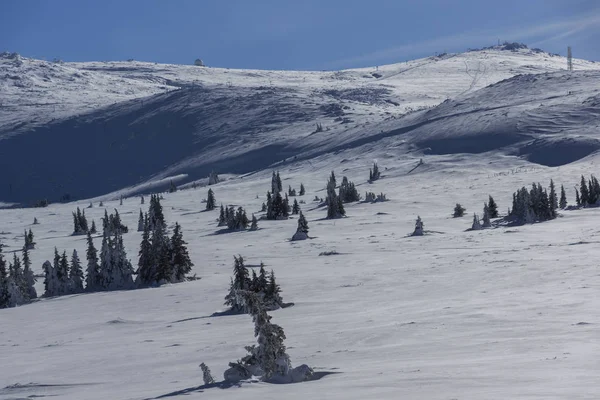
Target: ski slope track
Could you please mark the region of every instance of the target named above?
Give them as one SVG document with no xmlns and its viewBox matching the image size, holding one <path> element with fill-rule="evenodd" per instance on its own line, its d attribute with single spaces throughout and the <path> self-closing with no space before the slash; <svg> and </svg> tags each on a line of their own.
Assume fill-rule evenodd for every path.
<svg viewBox="0 0 600 400">
<path fill-rule="evenodd" d="M 546 88 L 560 92 L 553 106 L 565 112 L 586 114 L 586 107 L 574 101 L 591 94 L 597 80 L 594 74 L 574 73 L 582 93 L 567 99 L 564 94 L 573 90 L 567 81 L 560 88 L 555 79 L 537 81 L 535 96 L 519 90 L 519 84 L 526 84 L 525 78 L 502 90 L 487 89 L 486 95 L 478 94 L 480 89 L 521 74 L 560 74 L 566 64 L 565 58 L 525 49 L 510 51 L 498 48 L 434 57 L 379 67 L 327 72 L 238 70 L 136 62 L 53 63 L 4 53 L 0 60 L 0 167 L 9 178 L 0 188 L 0 201 L 27 203 L 44 198 L 56 200 L 68 193 L 71 198 L 88 198 L 132 187 L 127 193 L 132 194 L 153 181 L 183 175 L 182 183 L 205 178 L 212 169 L 220 173 L 242 174 L 260 170 L 275 163 L 302 160 L 352 147 L 385 145 L 379 140 L 397 136 L 406 146 L 405 152 L 420 149 L 437 152 L 443 126 L 450 118 L 456 127 L 443 135 L 454 135 L 451 151 L 456 153 L 491 150 L 533 138 L 531 125 L 548 127 L 548 132 L 538 131 L 536 136 L 543 140 L 563 127 L 565 132 L 581 125 L 578 118 L 565 116 L 553 131 L 547 121 L 553 112 L 545 101 L 546 117 L 533 108 L 535 103 L 544 101 Z M 535 150 L 550 145 L 545 140 L 524 151 L 532 161 L 550 164 Z M 500 110 L 493 110 L 498 101 L 514 111 L 510 130 Z M 470 128 L 473 118 L 478 118 L 479 139 L 468 139 L 461 125 Z M 594 71 L 600 68 L 596 63 L 576 59 L 575 66 L 580 71 Z M 487 150 L 471 142 L 497 138 Z M 523 101 L 529 104 L 531 114 L 521 115 Z M 595 142 L 585 144 L 581 154 L 595 146 Z M 35 159 L 35 163 L 20 163 L 25 156 Z M 323 131 L 317 132 L 316 123 L 322 124 Z M 562 108 L 561 98 L 571 111 Z M 572 145 L 579 149 L 583 140 Z"/>
</svg>

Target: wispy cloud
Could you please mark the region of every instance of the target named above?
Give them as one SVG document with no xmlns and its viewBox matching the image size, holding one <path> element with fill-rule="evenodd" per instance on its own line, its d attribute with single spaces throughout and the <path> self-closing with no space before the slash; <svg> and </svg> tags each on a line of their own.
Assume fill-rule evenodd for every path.
<svg viewBox="0 0 600 400">
<path fill-rule="evenodd" d="M 405 59 L 416 54 L 422 54 L 438 52 L 451 49 L 474 47 L 482 43 L 494 43 L 498 40 L 527 42 L 535 47 L 551 42 L 566 39 L 584 31 L 600 28 L 600 12 L 593 12 L 573 18 L 557 21 L 551 21 L 528 27 L 522 27 L 504 28 L 496 30 L 484 30 L 445 36 L 423 41 L 411 43 L 380 50 L 362 55 L 334 61 L 327 64 L 325 68 L 330 69 L 351 67 L 359 65 L 373 65 L 395 59 Z"/>
</svg>

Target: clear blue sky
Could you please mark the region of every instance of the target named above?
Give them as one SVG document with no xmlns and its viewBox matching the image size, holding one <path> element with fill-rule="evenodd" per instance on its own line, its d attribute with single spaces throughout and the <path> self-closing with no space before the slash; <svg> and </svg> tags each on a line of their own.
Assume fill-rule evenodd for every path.
<svg viewBox="0 0 600 400">
<path fill-rule="evenodd" d="M 494 44 L 498 40 L 518 41 L 553 52 L 565 54 L 567 45 L 573 46 L 574 57 L 600 61 L 600 3 L 595 0 L 363 0 L 49 0 L 0 0 L 0 51 L 16 51 L 25 56 L 50 59 L 57 57 L 67 61 L 118 60 L 134 59 L 155 62 L 189 64 L 199 57 L 208 65 L 235 68 L 284 69 L 335 69 L 386 64 L 430 55 L 442 51 L 455 52 Z"/>
</svg>

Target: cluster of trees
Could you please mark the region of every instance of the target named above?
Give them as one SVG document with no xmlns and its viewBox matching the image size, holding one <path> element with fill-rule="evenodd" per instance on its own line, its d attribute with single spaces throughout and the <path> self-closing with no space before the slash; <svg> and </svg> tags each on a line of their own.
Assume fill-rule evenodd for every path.
<svg viewBox="0 0 600 400">
<path fill-rule="evenodd" d="M 220 180 L 216 172 L 212 171 L 211 172 L 209 176 L 209 180 L 208 184 L 211 185 L 212 185 L 216 184 L 220 182 Z"/>
<path fill-rule="evenodd" d="M 77 207 L 76 211 L 72 213 L 73 217 L 73 223 L 74 227 L 73 231 L 73 235 L 85 235 L 88 231 L 88 223 L 85 214 L 85 210 L 81 211 L 79 207 Z"/>
<path fill-rule="evenodd" d="M 365 202 L 372 203 L 379 202 L 383 202 L 387 201 L 387 197 L 386 196 L 383 192 L 379 194 L 375 194 L 374 192 L 366 192 L 365 195 Z"/>
<path fill-rule="evenodd" d="M 533 183 L 530 190 L 524 187 L 513 194 L 512 208 L 509 214 L 509 218 L 518 223 L 524 224 L 538 222 L 542 222 L 556 218 L 556 211 L 558 207 L 558 201 L 553 181 L 551 179 L 550 188 L 550 193 L 539 184 Z"/>
<path fill-rule="evenodd" d="M 595 206 L 600 204 L 600 184 L 597 179 L 593 176 L 586 182 L 585 178 L 582 174 L 581 178 L 579 190 L 576 187 L 576 203 L 578 207 L 584 207 Z M 561 204 L 563 203 L 562 201 L 564 190 L 561 186 Z M 562 204 L 560 208 L 564 208 Z M 566 205 L 566 198 L 564 204 Z"/>
<path fill-rule="evenodd" d="M 373 182 L 379 179 L 380 179 L 381 175 L 379 170 L 377 162 L 374 162 L 373 168 L 370 169 L 369 176 L 369 182 Z"/>
<path fill-rule="evenodd" d="M 275 192 L 272 196 L 271 192 L 267 192 L 267 200 L 265 208 L 266 214 L 266 218 L 269 220 L 281 220 L 288 219 L 291 209 L 289 205 L 289 199 L 286 193 L 285 198 L 283 198 L 279 192 Z"/>
<path fill-rule="evenodd" d="M 31 229 L 28 230 L 30 231 L 25 231 L 24 234 L 25 242 L 24 246 L 27 250 L 31 250 L 34 249 L 36 244 L 34 240 L 34 235 Z"/>
<path fill-rule="evenodd" d="M 339 188 L 339 197 L 343 203 L 346 203 L 360 201 L 360 196 L 358 192 L 355 187 L 354 183 L 348 180 L 348 179 L 345 175 Z"/>
<path fill-rule="evenodd" d="M 273 171 L 272 176 L 271 187 L 271 191 L 273 194 L 278 193 L 282 191 L 282 182 L 280 176 L 279 171 Z"/>
<path fill-rule="evenodd" d="M 183 282 L 193 266 L 182 233 L 180 226 L 176 221 L 171 238 L 168 237 L 166 224 L 159 198 L 154 194 L 150 200 L 149 210 L 144 218 L 144 225 L 139 254 L 136 284 L 143 287 L 169 283 Z"/>
<path fill-rule="evenodd" d="M 48 297 L 64 295 L 76 293 L 80 293 L 84 291 L 84 276 L 79 257 L 76 250 L 73 250 L 70 264 L 65 250 L 61 256 L 56 248 L 53 263 L 49 261 L 45 261 L 43 265 L 44 275 L 45 273 L 44 287 L 45 291 L 44 296 Z"/>
<path fill-rule="evenodd" d="M 250 277 L 250 273 L 247 267 L 245 266 L 243 257 L 241 255 L 234 258 L 233 278 L 231 280 L 229 291 L 225 298 L 225 305 L 230 307 L 233 312 L 248 312 L 249 310 L 245 308 L 245 303 L 243 297 L 243 292 L 252 292 L 260 299 L 265 309 L 270 310 L 274 310 L 283 306 L 284 304 L 280 294 L 281 290 L 276 281 L 273 269 L 268 275 L 261 262 L 259 274 L 252 270 L 252 277 Z"/>
<path fill-rule="evenodd" d="M 103 218 L 102 219 L 103 233 L 107 233 L 110 235 L 114 235 L 118 230 L 121 234 L 128 233 L 128 227 L 123 224 L 117 209 L 115 209 L 115 213 L 109 215 L 106 210 Z M 94 224 L 94 229 L 89 232 L 93 234 L 96 233 L 95 226 Z"/>
<path fill-rule="evenodd" d="M 0 309 L 3 308 L 13 307 L 27 303 L 38 297 L 34 286 L 36 281 L 31 268 L 28 243 L 33 243 L 33 233 L 30 239 L 27 233 L 25 235 L 25 244 L 22 249 L 22 260 L 14 253 L 12 262 L 7 265 L 2 252 L 2 245 L 0 242 Z"/>
<path fill-rule="evenodd" d="M 258 230 L 257 220 L 254 214 L 252 216 L 252 220 L 248 219 L 246 212 L 242 207 L 238 207 L 237 212 L 233 206 L 224 207 L 221 205 L 219 218 L 218 221 L 218 226 L 226 226 L 230 230 L 246 230 L 250 224 L 250 230 Z"/>
<path fill-rule="evenodd" d="M 290 184 L 288 190 L 288 195 L 291 197 L 298 195 L 296 189 L 293 189 Z M 306 195 L 305 194 L 305 188 L 303 184 L 303 183 L 300 184 L 300 188 L 298 194 L 300 196 Z"/>
</svg>

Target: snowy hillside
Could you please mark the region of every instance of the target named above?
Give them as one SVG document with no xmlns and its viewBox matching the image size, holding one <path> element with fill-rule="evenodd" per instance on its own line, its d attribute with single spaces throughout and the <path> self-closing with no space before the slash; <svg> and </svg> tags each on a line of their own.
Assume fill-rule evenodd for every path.
<svg viewBox="0 0 600 400">
<path fill-rule="evenodd" d="M 63 399 L 273 399 L 277 398 L 384 399 L 593 399 L 600 389 L 598 326 L 600 314 L 597 250 L 599 208 L 561 212 L 559 219 L 539 224 L 468 232 L 473 211 L 480 213 L 489 193 L 495 197 L 501 212 L 510 206 L 512 191 L 534 181 L 564 183 L 570 205 L 574 202 L 573 186 L 582 174 L 597 173 L 597 157 L 556 168 L 535 166 L 517 158 L 491 154 L 455 155 L 426 155 L 424 164 L 409 174 L 419 159 L 385 150 L 365 154 L 358 148 L 280 168 L 284 187 L 306 185 L 303 209 L 309 221 L 311 241 L 288 242 L 296 227 L 296 220 L 259 222 L 259 231 L 215 235 L 218 212 L 203 212 L 206 187 L 166 194 L 163 203 L 168 224 L 181 223 L 200 280 L 152 289 L 77 295 L 48 299 L 16 308 L 0 310 L 0 400 L 47 396 Z M 199 363 L 205 362 L 219 381 L 228 363 L 245 355 L 244 346 L 254 343 L 252 321 L 248 315 L 210 316 L 223 309 L 233 263 L 233 255 L 242 254 L 253 266 L 262 261 L 276 272 L 285 300 L 296 304 L 292 307 L 272 312 L 273 321 L 284 328 L 293 365 L 308 364 L 320 372 L 335 372 L 317 381 L 290 385 L 247 383 L 225 389 L 203 389 Z M 38 245 L 31 253 L 35 273 L 41 273 L 42 261 L 52 257 L 54 247 L 85 253 L 85 238 L 71 236 L 73 208 L 87 206 L 87 201 L 38 209 L 0 210 L 0 235 L 8 258 L 22 246 L 22 230 L 32 228 Z M 347 219 L 323 220 L 326 211 L 311 201 L 315 195 L 323 197 L 326 177 L 332 169 L 357 183 L 359 191 L 385 192 L 391 201 L 375 204 L 346 204 Z M 251 212 L 257 212 L 270 185 L 270 171 L 212 186 L 218 203 L 243 205 Z M 85 210 L 97 222 L 106 209 L 119 208 L 125 224 L 134 230 L 141 202 L 135 197 Z M 129 231 L 124 238 L 129 257 L 136 263 L 141 234 Z M 373 184 L 366 183 L 370 156 L 377 156 L 384 176 Z M 427 236 L 409 237 L 417 214 L 424 219 Z M 465 218 L 450 218 L 456 201 L 468 208 Z M 36 285 L 39 293 L 43 287 L 41 277 Z M 334 250 L 338 255 L 319 255 Z M 36 216 L 41 224 L 30 225 Z"/>
<path fill-rule="evenodd" d="M 93 197 L 151 180 L 185 173 L 188 181 L 203 178 L 212 170 L 237 174 L 255 171 L 286 159 L 309 159 L 320 154 L 363 145 L 413 129 L 412 123 L 420 118 L 419 110 L 431 108 L 450 99 L 467 98 L 479 89 L 519 74 L 538 74 L 561 71 L 566 65 L 565 58 L 525 49 L 514 51 L 490 49 L 459 54 L 437 56 L 403 63 L 364 69 L 324 72 L 237 70 L 136 62 L 52 63 L 5 54 L 0 59 L 0 167 L 12 180 L 0 188 L 0 200 L 10 202 L 30 202 L 43 198 L 56 200 L 67 193 L 75 198 Z M 575 59 L 576 70 L 599 70 L 600 65 Z M 25 154 L 38 161 L 30 164 L 19 163 Z M 323 132 L 316 131 L 317 122 L 323 126 Z"/>
</svg>

